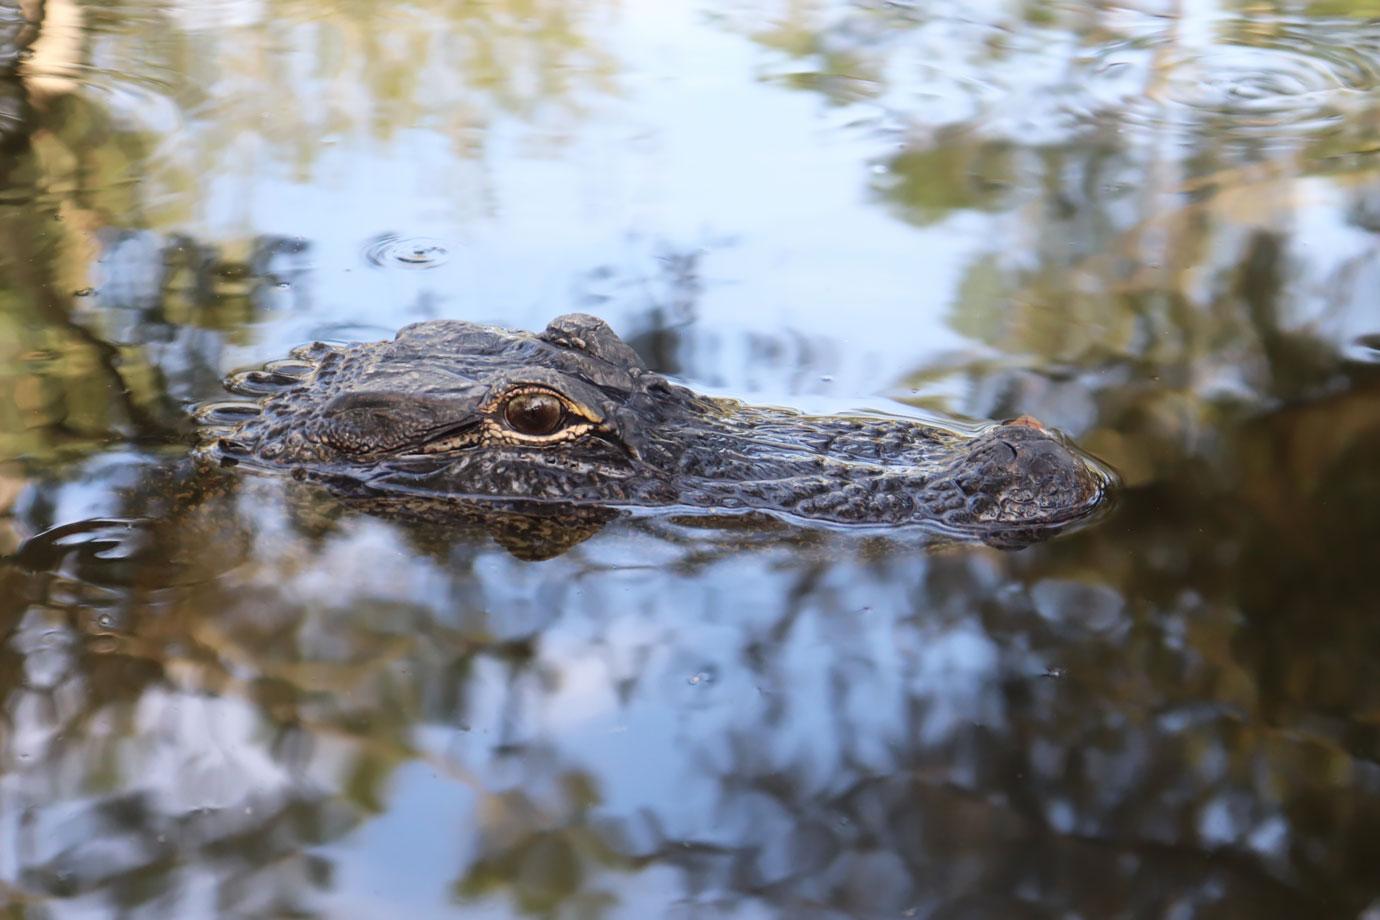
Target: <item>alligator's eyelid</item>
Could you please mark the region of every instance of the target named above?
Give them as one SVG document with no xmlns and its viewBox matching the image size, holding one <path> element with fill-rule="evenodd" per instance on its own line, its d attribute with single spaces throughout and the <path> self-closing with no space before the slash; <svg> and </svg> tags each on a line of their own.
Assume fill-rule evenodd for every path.
<svg viewBox="0 0 1380 920">
<path fill-rule="evenodd" d="M 567 406 L 574 405 L 572 400 L 559 390 L 546 386 L 531 384 L 526 384 L 505 390 L 489 403 L 490 407 L 496 407 L 507 403 L 514 399 L 525 395 L 540 394 L 549 395 L 558 399 Z"/>
</svg>

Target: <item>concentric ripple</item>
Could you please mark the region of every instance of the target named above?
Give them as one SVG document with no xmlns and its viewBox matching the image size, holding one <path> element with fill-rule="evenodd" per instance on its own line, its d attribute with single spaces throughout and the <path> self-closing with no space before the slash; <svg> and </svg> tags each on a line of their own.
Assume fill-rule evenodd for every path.
<svg viewBox="0 0 1380 920">
<path fill-rule="evenodd" d="M 1089 90 L 1094 97 L 1088 114 L 1114 114 L 1128 124 L 1151 128 L 1204 125 L 1225 134 L 1286 137 L 1318 132 L 1338 123 L 1380 85 L 1380 29 L 1353 23 L 1295 23 L 1278 20 L 1250 23 L 1236 19 L 1222 24 L 1207 43 L 1174 38 L 1166 31 L 1107 46 L 1097 57 Z"/>
<path fill-rule="evenodd" d="M 388 234 L 373 239 L 365 249 L 364 256 L 368 263 L 379 268 L 399 268 L 411 270 L 421 270 L 439 267 L 449 261 L 451 251 L 445 242 L 427 237 L 404 237 Z"/>
</svg>

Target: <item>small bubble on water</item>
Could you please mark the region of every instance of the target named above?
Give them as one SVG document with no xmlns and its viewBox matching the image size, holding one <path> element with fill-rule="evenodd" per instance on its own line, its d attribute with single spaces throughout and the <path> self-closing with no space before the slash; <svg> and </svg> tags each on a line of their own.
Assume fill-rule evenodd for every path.
<svg viewBox="0 0 1380 920">
<path fill-rule="evenodd" d="M 112 628 L 115 624 L 115 618 L 108 614 L 103 614 L 98 617 L 97 620 L 98 625 L 107 629 Z"/>
<path fill-rule="evenodd" d="M 89 287 L 84 287 L 74 291 L 72 296 L 79 297 L 87 297 L 92 296 L 95 292 L 93 288 Z"/>
<path fill-rule="evenodd" d="M 275 284 L 275 288 L 282 290 L 289 289 L 291 286 L 290 282 L 282 281 Z"/>
<path fill-rule="evenodd" d="M 692 686 L 706 685 L 712 683 L 714 679 L 714 674 L 708 670 L 703 670 L 691 675 L 688 679 L 688 683 Z"/>
<path fill-rule="evenodd" d="M 1066 676 L 1066 670 L 1059 667 L 1048 667 L 1043 673 L 1043 677 L 1054 679 L 1060 679 Z"/>
</svg>

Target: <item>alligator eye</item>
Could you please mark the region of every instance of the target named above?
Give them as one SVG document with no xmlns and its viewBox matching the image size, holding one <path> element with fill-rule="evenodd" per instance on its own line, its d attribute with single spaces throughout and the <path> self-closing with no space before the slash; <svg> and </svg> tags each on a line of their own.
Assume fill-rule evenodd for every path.
<svg viewBox="0 0 1380 920">
<path fill-rule="evenodd" d="M 520 434 L 532 436 L 542 436 L 552 434 L 560 427 L 565 418 L 565 407 L 562 401 L 555 396 L 545 393 L 524 393 L 516 396 L 508 401 L 504 409 L 504 417 L 510 427 Z"/>
</svg>

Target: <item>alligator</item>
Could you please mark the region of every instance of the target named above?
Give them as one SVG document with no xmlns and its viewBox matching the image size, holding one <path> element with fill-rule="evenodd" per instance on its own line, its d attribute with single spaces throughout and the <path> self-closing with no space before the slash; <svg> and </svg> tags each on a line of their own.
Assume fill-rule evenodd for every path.
<svg viewBox="0 0 1380 920">
<path fill-rule="evenodd" d="M 921 525 L 951 537 L 1003 546 L 1023 546 L 1087 519 L 1106 503 L 1116 481 L 1110 470 L 1028 416 L 971 430 L 885 415 L 813 415 L 701 395 L 648 369 L 637 353 L 597 317 L 573 313 L 556 318 L 539 334 L 453 320 L 433 320 L 406 326 L 391 340 L 349 345 L 314 343 L 295 349 L 289 358 L 232 376 L 226 387 L 243 398 L 203 406 L 201 455 L 224 465 L 288 473 L 294 478 L 327 483 L 335 493 L 389 500 L 396 506 L 423 502 L 434 519 L 439 507 L 489 501 L 567 508 L 647 509 L 766 514 L 833 525 Z"/>
</svg>

